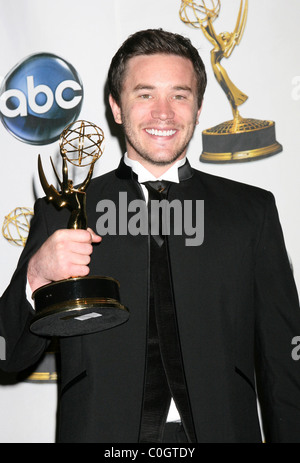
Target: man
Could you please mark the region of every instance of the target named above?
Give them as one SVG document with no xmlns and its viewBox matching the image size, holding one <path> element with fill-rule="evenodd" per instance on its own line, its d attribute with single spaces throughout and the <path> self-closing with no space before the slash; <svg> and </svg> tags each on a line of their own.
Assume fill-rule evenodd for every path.
<svg viewBox="0 0 300 463">
<path fill-rule="evenodd" d="M 191 168 L 185 156 L 200 114 L 206 79 L 203 63 L 196 50 L 186 38 L 160 30 L 149 30 L 136 33 L 127 40 L 113 58 L 109 72 L 110 104 L 116 123 L 123 125 L 128 151 L 116 170 L 92 181 L 87 192 L 88 230 L 65 230 L 67 211 L 58 212 L 43 199 L 37 202 L 29 238 L 11 283 L 1 300 L 1 333 L 7 340 L 6 370 L 21 370 L 37 360 L 45 348 L 47 341 L 30 333 L 29 327 L 34 311 L 25 296 L 26 287 L 32 291 L 52 281 L 89 274 L 113 276 L 120 281 L 122 303 L 131 309 L 129 321 L 108 331 L 61 339 L 61 384 L 59 410 L 59 442 L 262 442 L 257 409 L 257 398 L 259 394 L 267 442 L 300 442 L 300 383 L 299 366 L 291 357 L 291 341 L 300 331 L 299 303 L 272 194 L 263 190 L 199 172 Z M 162 178 L 171 182 L 161 188 L 170 202 L 176 200 L 183 206 L 193 201 L 193 220 L 197 219 L 197 205 L 204 201 L 204 241 L 187 244 L 187 231 L 159 236 L 159 245 L 152 236 L 141 234 L 97 236 L 97 203 L 105 197 L 113 201 L 118 212 L 120 192 L 126 193 L 128 204 L 137 199 L 146 200 L 150 208 L 156 193 L 147 182 Z M 171 398 L 175 401 L 181 421 L 172 435 L 167 433 L 174 428 L 166 422 Z"/>
</svg>

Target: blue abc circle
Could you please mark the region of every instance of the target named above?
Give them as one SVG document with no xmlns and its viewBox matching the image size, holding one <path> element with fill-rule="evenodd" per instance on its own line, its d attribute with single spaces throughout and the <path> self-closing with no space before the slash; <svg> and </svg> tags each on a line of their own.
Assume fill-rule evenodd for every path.
<svg viewBox="0 0 300 463">
<path fill-rule="evenodd" d="M 51 143 L 57 140 L 66 126 L 77 119 L 81 110 L 83 99 L 83 86 L 79 75 L 73 66 L 62 58 L 50 53 L 40 53 L 29 56 L 15 66 L 7 75 L 3 81 L 0 91 L 0 115 L 2 123 L 9 132 L 23 142 L 36 145 L 43 145 Z"/>
</svg>

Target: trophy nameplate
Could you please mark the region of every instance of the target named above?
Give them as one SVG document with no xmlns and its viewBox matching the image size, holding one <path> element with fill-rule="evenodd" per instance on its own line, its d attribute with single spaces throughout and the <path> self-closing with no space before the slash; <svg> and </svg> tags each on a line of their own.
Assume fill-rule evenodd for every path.
<svg viewBox="0 0 300 463">
<path fill-rule="evenodd" d="M 235 28 L 232 33 L 224 32 L 217 34 L 212 24 L 219 15 L 221 4 L 221 0 L 204 0 L 196 2 L 192 0 L 182 0 L 180 11 L 180 17 L 183 22 L 193 27 L 201 29 L 203 33 L 213 46 L 211 53 L 211 64 L 217 81 L 228 98 L 234 119 L 221 123 L 202 132 L 203 151 L 200 157 L 200 162 L 221 163 L 251 161 L 267 157 L 282 151 L 282 146 L 276 141 L 275 128 L 275 122 L 267 120 L 261 120 L 250 118 L 243 118 L 239 112 L 239 107 L 249 98 L 231 80 L 221 63 L 223 58 L 229 58 L 235 48 L 241 41 L 247 20 L 248 6 L 248 0 L 241 0 L 240 7 Z"/>
<path fill-rule="evenodd" d="M 128 309 L 120 303 L 119 288 L 119 282 L 112 277 L 91 275 L 86 277 L 75 277 L 50 283 L 36 290 L 32 296 L 34 300 L 36 313 L 30 327 L 32 332 L 39 335 L 59 337 L 89 334 L 109 329 L 119 325 L 127 321 L 129 317 Z M 60 143 L 60 153 L 62 157 L 62 182 L 57 174 L 51 158 L 51 163 L 60 186 L 60 192 L 52 185 L 48 185 L 42 166 L 40 155 L 38 161 L 38 168 L 41 184 L 48 199 L 58 208 L 67 208 L 71 212 L 67 228 L 72 229 L 87 229 L 86 204 L 86 191 L 91 179 L 95 163 L 102 154 L 101 146 L 104 139 L 103 131 L 92 123 L 85 121 L 76 121 L 68 126 L 61 134 Z M 67 162 L 77 167 L 89 166 L 87 177 L 76 189 L 68 176 Z"/>
</svg>

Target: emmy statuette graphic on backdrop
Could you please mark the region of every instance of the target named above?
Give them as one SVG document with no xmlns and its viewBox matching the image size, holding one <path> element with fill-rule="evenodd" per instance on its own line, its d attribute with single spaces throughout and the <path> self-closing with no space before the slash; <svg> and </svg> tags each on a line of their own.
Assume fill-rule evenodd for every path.
<svg viewBox="0 0 300 463">
<path fill-rule="evenodd" d="M 213 23 L 219 15 L 221 6 L 221 0 L 204 0 L 197 2 L 190 0 L 182 0 L 180 11 L 180 19 L 185 23 L 193 27 L 201 29 L 203 33 L 213 46 L 211 53 L 211 64 L 217 81 L 228 98 L 233 114 L 233 119 L 219 124 L 214 127 L 204 130 L 202 134 L 203 151 L 200 157 L 201 162 L 220 163 L 251 161 L 267 157 L 282 151 L 282 147 L 275 139 L 275 125 L 273 121 L 244 118 L 239 114 L 239 108 L 249 97 L 236 87 L 221 64 L 223 58 L 229 58 L 235 48 L 241 41 L 246 24 L 248 11 L 248 0 L 241 0 L 240 6 L 235 28 L 233 32 L 224 32 L 217 34 L 214 28 Z"/>
<path fill-rule="evenodd" d="M 32 209 L 28 207 L 17 207 L 6 215 L 3 222 L 2 231 L 3 237 L 12 245 L 25 247 L 30 227 L 30 221 L 34 213 Z M 35 365 L 33 369 L 30 368 L 28 371 L 24 371 L 20 374 L 19 379 L 26 382 L 56 382 L 58 377 L 56 366 L 56 355 L 58 351 L 57 341 L 53 338 L 41 360 Z"/>
<path fill-rule="evenodd" d="M 30 220 L 33 215 L 33 210 L 27 207 L 17 207 L 6 216 L 5 217 L 2 227 L 2 232 L 3 236 L 8 242 L 17 246 L 24 246 L 26 242 L 30 226 Z"/>
<path fill-rule="evenodd" d="M 111 277 L 97 276 L 75 277 L 45 285 L 35 291 L 32 296 L 35 304 L 36 314 L 31 324 L 31 331 L 37 335 L 59 337 L 89 334 L 105 330 L 121 324 L 127 321 L 129 317 L 129 310 L 120 303 L 119 290 L 119 282 Z M 71 212 L 68 225 L 69 229 L 87 229 L 86 202 L 86 191 L 91 179 L 95 163 L 103 153 L 101 146 L 104 140 L 104 135 L 102 130 L 94 124 L 86 121 L 76 121 L 65 128 L 60 137 L 60 152 L 62 159 L 62 182 L 60 179 L 50 158 L 54 172 L 60 186 L 60 192 L 52 185 L 48 185 L 42 166 L 40 155 L 38 161 L 38 168 L 41 184 L 48 199 L 58 208 L 67 208 Z M 85 180 L 75 188 L 72 181 L 68 177 L 68 162 L 76 167 L 90 167 Z"/>
</svg>

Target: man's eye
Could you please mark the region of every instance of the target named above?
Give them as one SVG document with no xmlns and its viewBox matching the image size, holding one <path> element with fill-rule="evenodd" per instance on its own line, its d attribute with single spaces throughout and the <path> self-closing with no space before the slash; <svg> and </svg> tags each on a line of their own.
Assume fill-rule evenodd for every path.
<svg viewBox="0 0 300 463">
<path fill-rule="evenodd" d="M 151 97 L 151 95 L 149 94 L 144 94 L 140 95 L 140 98 L 143 99 L 150 99 Z"/>
<path fill-rule="evenodd" d="M 184 95 L 177 94 L 179 95 L 175 95 L 174 98 L 174 99 L 178 100 L 182 100 L 186 98 L 185 97 Z"/>
</svg>

